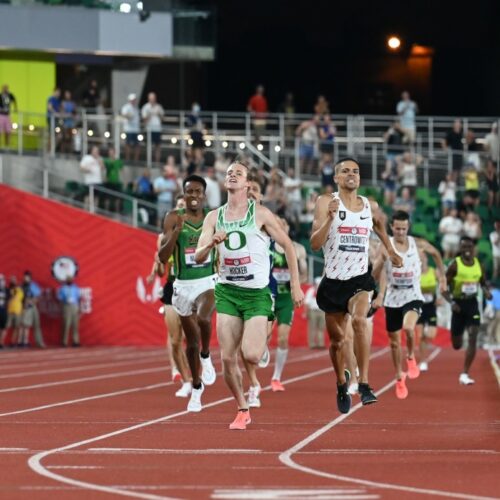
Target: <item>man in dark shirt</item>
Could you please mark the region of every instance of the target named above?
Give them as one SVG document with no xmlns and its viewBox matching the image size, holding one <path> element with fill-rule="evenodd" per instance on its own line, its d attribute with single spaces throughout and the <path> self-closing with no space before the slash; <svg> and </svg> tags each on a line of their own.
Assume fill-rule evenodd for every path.
<svg viewBox="0 0 500 500">
<path fill-rule="evenodd" d="M 3 85 L 1 94 L 0 95 L 0 134 L 3 133 L 5 140 L 5 146 L 8 147 L 10 142 L 10 134 L 12 129 L 12 125 L 10 117 L 10 108 L 12 104 L 17 113 L 17 103 L 14 95 L 10 93 L 8 85 Z"/>
<path fill-rule="evenodd" d="M 95 112 L 95 108 L 99 105 L 99 92 L 98 85 L 96 80 L 92 80 L 90 83 L 89 88 L 84 92 L 82 102 L 83 106 L 88 109 L 92 109 L 93 112 Z"/>
<path fill-rule="evenodd" d="M 443 142 L 443 148 L 451 151 L 452 159 L 452 167 L 454 171 L 458 172 L 461 170 L 463 163 L 463 130 L 461 120 L 456 119 L 453 124 L 452 128 L 447 132 L 445 140 Z"/>
</svg>

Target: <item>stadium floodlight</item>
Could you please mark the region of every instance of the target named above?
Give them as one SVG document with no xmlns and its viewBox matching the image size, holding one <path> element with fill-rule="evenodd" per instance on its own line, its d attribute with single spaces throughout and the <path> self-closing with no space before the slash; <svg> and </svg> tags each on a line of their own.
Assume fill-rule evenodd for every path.
<svg viewBox="0 0 500 500">
<path fill-rule="evenodd" d="M 144 140 L 144 136 L 141 134 L 140 133 L 137 137 L 138 141 L 141 142 Z"/>
<path fill-rule="evenodd" d="M 126 133 L 122 133 L 120 136 L 121 139 L 124 140 L 126 139 Z"/>
<path fill-rule="evenodd" d="M 122 3 L 121 3 L 119 7 L 119 11 L 123 13 L 127 13 L 127 14 L 131 12 L 131 5 L 128 3 L 124 3 L 126 2 Z"/>
<path fill-rule="evenodd" d="M 278 145 L 276 145 L 274 149 L 275 151 L 275 152 L 279 153 L 281 151 L 281 147 Z"/>
<path fill-rule="evenodd" d="M 105 131 L 104 133 L 104 137 L 106 138 L 110 138 L 111 135 L 109 131 Z"/>
<path fill-rule="evenodd" d="M 138 1 L 136 5 L 136 7 L 138 11 L 142 11 L 143 9 L 143 3 L 142 1 Z"/>
<path fill-rule="evenodd" d="M 244 142 L 242 142 L 239 144 L 239 148 L 242 150 L 244 150 L 246 146 Z"/>
<path fill-rule="evenodd" d="M 190 139 L 188 139 L 187 143 L 189 143 L 187 144 L 191 146 L 193 145 L 193 141 L 190 137 Z"/>
<path fill-rule="evenodd" d="M 60 127 L 56 127 L 55 130 L 56 133 L 60 133 L 61 132 L 61 128 Z"/>
<path fill-rule="evenodd" d="M 30 130 L 28 131 L 33 131 L 35 130 L 35 126 L 33 124 L 29 124 L 28 129 Z"/>
<path fill-rule="evenodd" d="M 265 148 L 264 147 L 262 144 L 258 144 L 257 147 L 258 150 L 261 151 Z"/>
<path fill-rule="evenodd" d="M 91 130 L 88 130 L 87 135 L 90 137 L 92 137 L 94 134 L 93 130 L 89 129 Z"/>
<path fill-rule="evenodd" d="M 14 122 L 13 124 L 12 122 L 12 128 L 13 130 L 17 130 L 18 128 L 18 124 Z"/>
<path fill-rule="evenodd" d="M 387 44 L 390 49 L 394 51 L 399 49 L 401 46 L 401 41 L 399 37 L 395 36 L 390 36 L 388 39 Z"/>
<path fill-rule="evenodd" d="M 210 140 L 206 140 L 205 142 L 205 146 L 208 147 L 209 147 L 213 144 L 212 143 Z"/>
<path fill-rule="evenodd" d="M 172 137 L 171 139 L 171 143 L 174 144 L 175 144 L 179 141 L 178 140 L 176 137 Z"/>
</svg>

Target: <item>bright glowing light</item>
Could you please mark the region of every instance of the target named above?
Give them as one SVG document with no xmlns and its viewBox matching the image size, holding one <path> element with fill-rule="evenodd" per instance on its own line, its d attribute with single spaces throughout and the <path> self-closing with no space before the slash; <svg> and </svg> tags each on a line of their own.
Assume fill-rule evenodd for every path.
<svg viewBox="0 0 500 500">
<path fill-rule="evenodd" d="M 75 135 L 77 134 L 77 129 L 72 129 L 72 134 Z"/>
<path fill-rule="evenodd" d="M 143 9 L 143 3 L 142 1 L 138 1 L 136 5 L 137 9 L 137 10 L 142 11 Z"/>
<path fill-rule="evenodd" d="M 401 40 L 396 36 L 392 36 L 388 39 L 387 43 L 390 49 L 393 50 L 397 50 L 401 45 Z"/>
<path fill-rule="evenodd" d="M 178 140 L 176 137 L 172 137 L 171 139 L 171 143 L 174 144 L 175 144 L 179 141 Z"/>
<path fill-rule="evenodd" d="M 17 130 L 18 128 L 18 124 L 16 123 L 12 123 L 12 128 L 13 130 Z"/>
<path fill-rule="evenodd" d="M 88 130 L 87 135 L 90 137 L 92 137 L 94 134 L 93 130 L 89 129 L 91 130 Z"/>
<path fill-rule="evenodd" d="M 60 133 L 61 132 L 61 128 L 60 127 L 56 127 L 55 130 L 56 133 Z"/>
<path fill-rule="evenodd" d="M 193 140 L 191 139 L 192 138 L 188 139 L 187 144 L 191 146 L 193 144 Z"/>
<path fill-rule="evenodd" d="M 222 143 L 222 147 L 225 148 L 229 147 L 228 146 L 228 142 L 227 141 L 223 141 Z"/>
<path fill-rule="evenodd" d="M 262 144 L 258 144 L 257 147 L 258 150 L 261 151 L 265 148 L 264 147 Z"/>
<path fill-rule="evenodd" d="M 138 136 L 137 135 L 138 141 L 142 142 L 144 140 L 144 136 L 141 134 L 140 134 Z"/>
<path fill-rule="evenodd" d="M 205 142 L 205 146 L 208 147 L 209 147 L 213 144 L 212 143 L 210 140 L 206 140 Z"/>
<path fill-rule="evenodd" d="M 104 137 L 106 138 L 110 138 L 111 135 L 109 131 L 105 131 L 104 133 Z"/>
<path fill-rule="evenodd" d="M 121 3 L 119 7 L 120 12 L 125 13 L 130 13 L 131 11 L 131 5 L 128 3 Z"/>
<path fill-rule="evenodd" d="M 244 142 L 242 142 L 239 144 L 239 148 L 242 150 L 245 149 L 246 146 Z"/>
<path fill-rule="evenodd" d="M 281 147 L 278 145 L 277 144 L 274 148 L 275 152 L 279 153 L 281 151 Z"/>
<path fill-rule="evenodd" d="M 121 139 L 124 140 L 126 139 L 126 133 L 122 133 L 120 136 Z"/>
<path fill-rule="evenodd" d="M 28 131 L 33 131 L 35 130 L 35 126 L 33 124 L 29 124 L 28 129 L 30 130 Z"/>
</svg>

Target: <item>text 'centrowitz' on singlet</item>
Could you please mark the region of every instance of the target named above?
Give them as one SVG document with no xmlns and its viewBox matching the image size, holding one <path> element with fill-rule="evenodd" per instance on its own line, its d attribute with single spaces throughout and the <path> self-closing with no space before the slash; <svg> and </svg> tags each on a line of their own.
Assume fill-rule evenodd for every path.
<svg viewBox="0 0 500 500">
<path fill-rule="evenodd" d="M 212 275 L 216 273 L 214 256 L 215 250 L 211 251 L 203 263 L 197 264 L 194 258 L 198 242 L 202 229 L 203 221 L 196 223 L 185 220 L 178 237 L 174 254 L 175 270 L 177 274 L 177 279 L 182 280 L 190 280 L 203 278 Z M 182 209 L 178 211 L 179 215 L 186 213 Z"/>
<path fill-rule="evenodd" d="M 269 284 L 270 268 L 270 255 L 269 251 L 270 237 L 256 225 L 256 205 L 254 200 L 249 200 L 247 211 L 243 219 L 231 221 L 226 220 L 227 203 L 218 209 L 217 214 L 216 231 L 225 231 L 227 235 L 226 240 L 218 245 L 219 263 L 219 284 L 229 284 L 244 288 L 263 289 Z"/>
<path fill-rule="evenodd" d="M 330 279 L 345 281 L 368 272 L 368 260 L 370 234 L 373 228 L 373 221 L 371 208 L 369 200 L 363 196 L 359 196 L 363 202 L 363 209 L 358 212 L 353 212 L 347 209 L 337 193 L 333 193 L 332 197 L 340 200 L 337 213 L 331 224 L 327 239 L 322 248 L 325 260 L 325 275 Z"/>
<path fill-rule="evenodd" d="M 394 244 L 393 236 L 390 239 L 391 243 L 398 255 L 402 257 L 403 263 L 402 267 L 394 267 L 390 260 L 386 260 L 387 286 L 384 302 L 384 307 L 399 308 L 412 301 L 424 301 L 420 286 L 421 268 L 421 262 L 416 241 L 412 236 L 408 236 L 408 248 L 406 252 L 398 251 Z"/>
</svg>

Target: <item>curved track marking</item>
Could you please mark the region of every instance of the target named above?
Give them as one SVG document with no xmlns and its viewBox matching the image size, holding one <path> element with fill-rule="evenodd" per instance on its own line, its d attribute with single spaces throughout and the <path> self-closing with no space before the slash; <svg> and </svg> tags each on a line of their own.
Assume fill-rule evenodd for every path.
<svg viewBox="0 0 500 500">
<path fill-rule="evenodd" d="M 115 487 L 101 485 L 84 481 L 73 479 L 51 471 L 41 463 L 43 459 L 49 456 L 86 445 L 92 443 L 147 427 L 189 414 L 188 410 L 176 413 L 138 424 L 71 444 L 37 453 L 29 458 L 28 465 L 32 470 L 40 475 L 56 481 L 78 487 L 84 489 L 98 491 L 120 495 L 154 500 L 163 499 L 172 500 L 171 497 L 158 496 L 137 492 L 132 492 Z M 283 381 L 284 385 L 332 372 L 332 366 Z M 234 401 L 232 396 L 202 405 L 206 409 L 229 402 Z M 388 352 L 389 348 L 385 348 L 373 354 L 372 357 L 377 357 Z M 325 356 L 327 352 L 304 356 L 304 359 L 311 359 L 311 357 L 316 357 Z M 271 385 L 262 388 L 263 391 L 271 390 Z M 293 361 L 297 362 L 298 358 Z"/>
<path fill-rule="evenodd" d="M 456 493 L 438 490 L 396 485 L 385 483 L 372 481 L 325 472 L 296 463 L 291 457 L 331 429 L 346 419 L 355 412 L 362 408 L 362 404 L 358 403 L 351 410 L 349 414 L 341 415 L 295 445 L 279 455 L 279 459 L 282 463 L 291 468 L 305 473 L 340 481 L 349 482 L 376 488 L 397 490 L 404 492 L 464 499 L 469 500 L 496 500 L 495 498 Z M 395 380 L 393 380 L 376 392 L 377 397 L 384 393 L 395 385 Z M 442 351 L 438 347 L 428 358 L 429 363 Z"/>
</svg>

